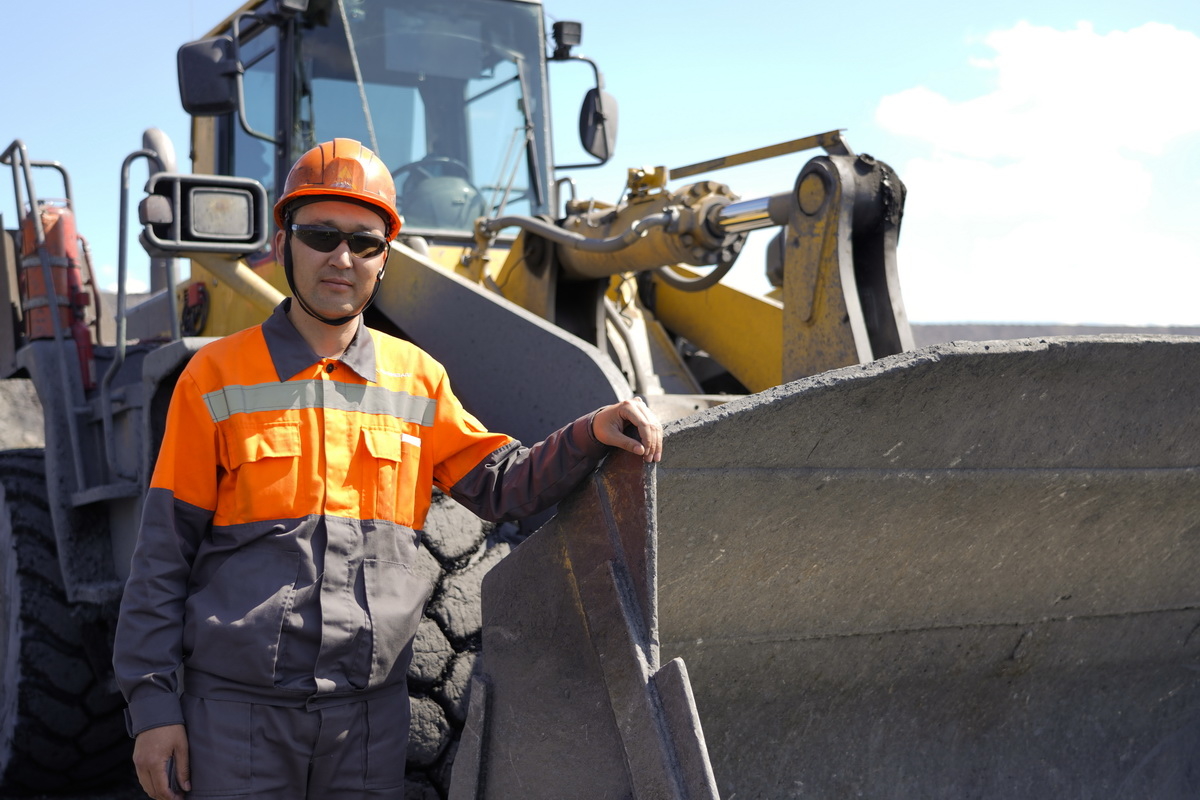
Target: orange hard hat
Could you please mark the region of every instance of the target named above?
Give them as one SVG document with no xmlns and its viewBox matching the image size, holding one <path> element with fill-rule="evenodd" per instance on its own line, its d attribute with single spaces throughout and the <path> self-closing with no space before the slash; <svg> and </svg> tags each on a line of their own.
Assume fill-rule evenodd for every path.
<svg viewBox="0 0 1200 800">
<path fill-rule="evenodd" d="M 302 155 L 295 163 L 287 176 L 283 193 L 273 208 L 276 224 L 282 229 L 285 225 L 284 212 L 289 205 L 302 198 L 316 201 L 322 198 L 350 200 L 367 206 L 378 212 L 386 222 L 386 237 L 390 240 L 396 236 L 401 226 L 401 219 L 396 209 L 396 194 L 393 178 L 386 166 L 372 151 L 357 141 L 345 138 L 338 138 L 319 145 Z"/>
</svg>

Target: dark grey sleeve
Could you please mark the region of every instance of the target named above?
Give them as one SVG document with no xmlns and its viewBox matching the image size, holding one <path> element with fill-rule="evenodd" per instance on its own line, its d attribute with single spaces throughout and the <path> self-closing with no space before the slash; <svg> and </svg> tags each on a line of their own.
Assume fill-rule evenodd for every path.
<svg viewBox="0 0 1200 800">
<path fill-rule="evenodd" d="M 212 512 L 180 501 L 168 490 L 153 487 L 147 494 L 137 544 L 131 563 L 131 572 L 123 594 L 114 645 L 114 669 L 117 682 L 128 703 L 127 722 L 130 735 L 135 735 L 145 729 L 184 722 L 178 700 L 176 672 L 182 661 L 184 610 L 192 562 L 201 539 L 211 527 Z"/>
<path fill-rule="evenodd" d="M 610 449 L 597 440 L 592 432 L 593 412 L 560 429 L 532 447 L 525 447 L 516 441 L 494 451 L 450 488 L 451 496 L 481 518 L 496 522 L 520 519 L 554 505 L 568 494 L 598 466 Z"/>
</svg>

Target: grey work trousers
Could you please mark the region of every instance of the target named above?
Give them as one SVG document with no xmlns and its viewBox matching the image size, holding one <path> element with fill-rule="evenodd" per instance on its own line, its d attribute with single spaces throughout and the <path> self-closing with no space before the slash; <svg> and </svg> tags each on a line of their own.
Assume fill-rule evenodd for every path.
<svg viewBox="0 0 1200 800">
<path fill-rule="evenodd" d="M 353 798 L 403 800 L 405 757 L 408 736 L 409 698 L 404 691 L 366 701 L 313 710 L 229 701 L 208 700 L 184 694 L 182 700 L 188 740 L 192 790 L 187 797 L 251 798 L 258 800 L 349 800 Z"/>
</svg>

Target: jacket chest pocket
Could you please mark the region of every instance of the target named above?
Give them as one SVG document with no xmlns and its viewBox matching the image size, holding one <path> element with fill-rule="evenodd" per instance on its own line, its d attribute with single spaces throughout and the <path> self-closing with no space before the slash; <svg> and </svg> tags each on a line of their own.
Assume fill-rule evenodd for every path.
<svg viewBox="0 0 1200 800">
<path fill-rule="evenodd" d="M 222 434 L 227 467 L 233 479 L 232 490 L 239 520 L 288 518 L 307 513 L 307 509 L 297 509 L 300 472 L 301 440 L 299 423 L 293 421 L 254 422 L 234 422 L 225 427 Z"/>
<path fill-rule="evenodd" d="M 360 435 L 360 462 L 362 470 L 363 512 L 370 518 L 398 522 L 405 525 L 412 525 L 412 504 L 420 452 L 419 427 L 416 433 L 394 427 L 362 427 Z"/>
</svg>

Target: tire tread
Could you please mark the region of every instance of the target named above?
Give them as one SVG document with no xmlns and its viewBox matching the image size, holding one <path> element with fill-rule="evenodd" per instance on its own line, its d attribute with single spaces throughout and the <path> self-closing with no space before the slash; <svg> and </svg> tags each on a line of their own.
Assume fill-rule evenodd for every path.
<svg viewBox="0 0 1200 800">
<path fill-rule="evenodd" d="M 16 685 L 16 717 L 12 724 L 12 740 L 0 743 L 10 751 L 1 755 L 0 792 L 12 796 L 105 786 L 126 773 L 131 744 L 124 730 L 122 701 L 95 676 L 82 645 L 83 616 L 75 612 L 64 593 L 45 487 L 44 454 L 41 450 L 0 451 L 0 481 L 5 491 L 0 513 L 9 514 L 12 542 L 0 540 L 8 554 L 16 554 L 16 597 L 0 598 L 3 614 L 14 600 L 18 603 L 19 632 L 17 674 L 3 677 Z M 0 642 L 0 646 L 11 647 L 11 642 Z"/>
</svg>

